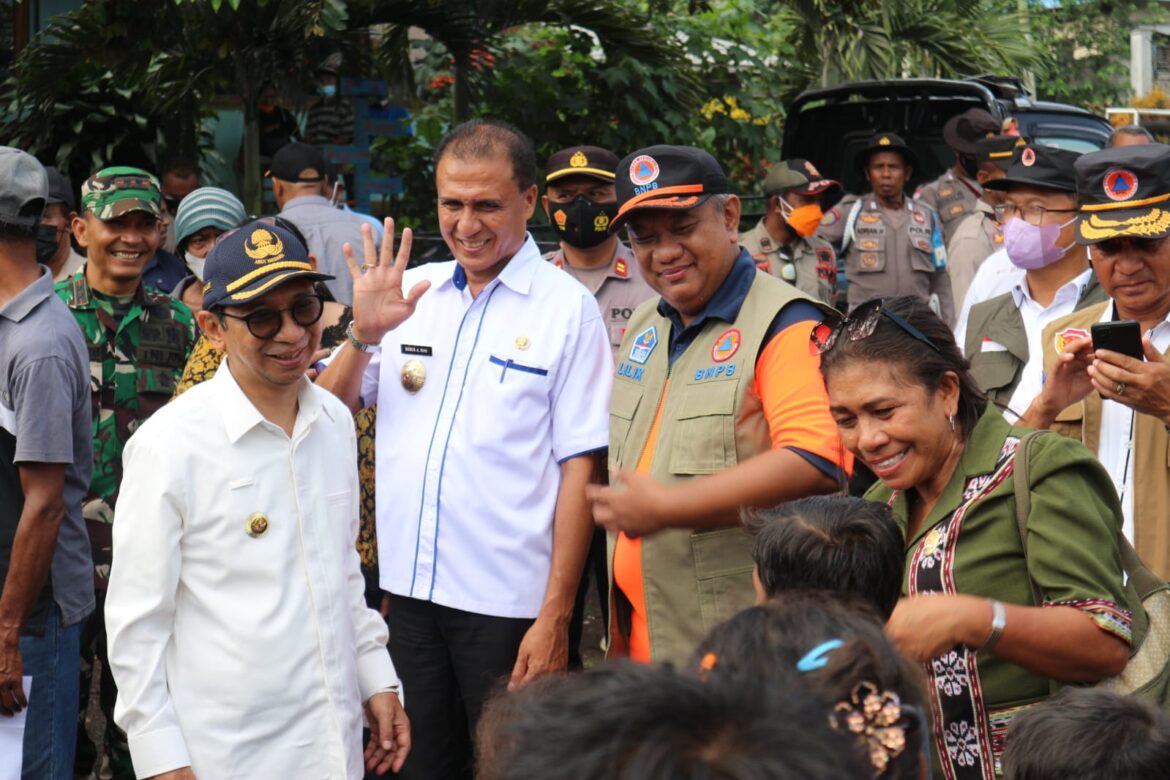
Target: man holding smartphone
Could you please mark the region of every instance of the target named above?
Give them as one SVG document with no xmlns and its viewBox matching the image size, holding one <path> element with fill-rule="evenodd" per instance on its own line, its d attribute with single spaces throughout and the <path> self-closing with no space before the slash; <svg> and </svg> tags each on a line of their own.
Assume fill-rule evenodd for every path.
<svg viewBox="0 0 1170 780">
<path fill-rule="evenodd" d="M 1160 577 L 1170 577 L 1170 431 L 1170 367 L 1165 358 L 1170 342 L 1170 145 L 1153 144 L 1109 149 L 1084 155 L 1075 164 L 1079 208 L 1075 240 L 1089 247 L 1092 265 L 1109 300 L 1054 321 L 1043 333 L 1045 384 L 1021 421 L 1024 426 L 1053 429 L 1079 439 L 1092 449 L 1112 476 L 1124 511 L 1124 531 L 1145 563 Z M 1116 323 L 1136 321 L 1140 342 L 1126 344 L 1126 327 Z M 1144 361 L 1123 353 L 1144 354 Z M 1093 325 L 1114 324 L 1103 331 Z M 1110 344 L 1096 343 L 1105 336 Z"/>
</svg>

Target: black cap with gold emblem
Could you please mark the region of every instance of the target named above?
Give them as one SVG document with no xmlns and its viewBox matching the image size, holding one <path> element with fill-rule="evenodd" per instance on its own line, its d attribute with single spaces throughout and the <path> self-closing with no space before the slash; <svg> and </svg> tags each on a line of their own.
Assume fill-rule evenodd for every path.
<svg viewBox="0 0 1170 780">
<path fill-rule="evenodd" d="M 1078 243 L 1091 244 L 1117 237 L 1158 238 L 1170 235 L 1170 147 L 1161 143 L 1112 148 L 1086 154 L 1076 161 L 1075 168 L 1079 210 L 1076 237 Z"/>
<path fill-rule="evenodd" d="M 856 165 L 863 170 L 867 166 L 870 158 L 873 154 L 880 152 L 896 152 L 901 154 L 906 164 L 913 168 L 918 167 L 918 159 L 916 155 L 899 135 L 891 132 L 881 132 L 872 136 L 867 146 L 859 151 L 856 158 Z"/>
<path fill-rule="evenodd" d="M 1031 186 L 1071 193 L 1076 191 L 1077 184 L 1074 172 L 1074 166 L 1082 155 L 1078 152 L 1061 148 L 1036 144 L 1026 144 L 1014 147 L 1011 165 L 1007 169 L 1004 177 L 989 181 L 984 184 L 985 189 L 1006 191 L 1016 186 Z"/>
<path fill-rule="evenodd" d="M 222 236 L 216 244 L 207 258 L 204 269 L 204 307 L 242 305 L 256 298 L 293 279 L 330 280 L 335 277 L 316 271 L 303 244 L 288 231 L 262 221 L 255 221 Z"/>
<path fill-rule="evenodd" d="M 606 149 L 595 146 L 584 145 L 571 147 L 553 153 L 548 159 L 546 166 L 546 183 L 553 182 L 564 177 L 578 175 L 588 176 L 612 184 L 615 179 L 615 172 L 618 162 L 617 155 Z"/>
</svg>

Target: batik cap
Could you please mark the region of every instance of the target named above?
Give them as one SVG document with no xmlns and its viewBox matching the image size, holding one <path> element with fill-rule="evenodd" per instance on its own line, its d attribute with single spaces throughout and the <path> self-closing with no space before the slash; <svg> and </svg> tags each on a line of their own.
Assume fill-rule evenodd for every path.
<svg viewBox="0 0 1170 780">
<path fill-rule="evenodd" d="M 303 244 L 283 228 L 258 220 L 222 236 L 208 255 L 204 269 L 204 290 L 203 305 L 206 310 L 216 305 L 231 306 L 245 304 L 294 279 L 331 280 L 334 276 L 317 272 Z"/>
<path fill-rule="evenodd" d="M 1161 143 L 1107 149 L 1082 155 L 1075 163 L 1076 183 L 1079 207 L 1076 240 L 1081 244 L 1092 244 L 1117 237 L 1158 238 L 1170 235 L 1170 147 Z"/>
<path fill-rule="evenodd" d="M 620 205 L 617 215 L 610 223 L 610 232 L 614 232 L 629 216 L 631 212 L 641 209 L 665 209 L 688 210 L 698 207 L 714 194 L 729 193 L 729 187 L 726 175 L 719 163 L 707 152 L 697 148 L 684 146 L 657 145 L 636 151 L 625 158 L 618 164 L 615 181 L 617 200 Z"/>
<path fill-rule="evenodd" d="M 41 219 L 48 192 L 48 180 L 44 168 L 36 158 L 21 150 L 11 147 L 0 147 L 0 222 L 22 228 L 31 228 Z"/>
<path fill-rule="evenodd" d="M 116 166 L 102 169 L 88 178 L 82 185 L 82 207 L 104 221 L 114 219 L 133 211 L 142 211 L 156 217 L 161 215 L 161 192 L 158 179 L 153 175 L 139 168 Z"/>
</svg>

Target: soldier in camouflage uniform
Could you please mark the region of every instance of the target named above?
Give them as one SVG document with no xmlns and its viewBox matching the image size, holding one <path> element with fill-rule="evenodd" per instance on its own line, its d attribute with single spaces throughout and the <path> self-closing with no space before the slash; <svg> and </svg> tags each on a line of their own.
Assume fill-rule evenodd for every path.
<svg viewBox="0 0 1170 780">
<path fill-rule="evenodd" d="M 90 358 L 94 444 L 92 479 L 83 510 L 93 551 L 98 605 L 82 637 L 83 665 L 95 655 L 102 660 L 101 707 L 107 718 L 107 748 L 115 780 L 135 778 L 124 734 L 113 724 L 113 706 L 116 692 L 107 664 L 103 605 L 111 557 L 111 530 L 122 473 L 121 457 L 124 444 L 140 423 L 169 400 L 197 336 L 193 317 L 187 306 L 142 284 L 142 272 L 158 247 L 161 194 L 156 177 L 137 168 L 109 167 L 91 176 L 82 187 L 83 214 L 73 221 L 74 236 L 87 253 L 87 264 L 70 278 L 57 284 L 55 290 L 70 308 L 84 335 Z M 77 774 L 89 775 L 97 752 L 83 728 L 78 733 Z M 83 670 L 81 705 L 82 718 L 88 705 L 89 675 Z"/>
</svg>

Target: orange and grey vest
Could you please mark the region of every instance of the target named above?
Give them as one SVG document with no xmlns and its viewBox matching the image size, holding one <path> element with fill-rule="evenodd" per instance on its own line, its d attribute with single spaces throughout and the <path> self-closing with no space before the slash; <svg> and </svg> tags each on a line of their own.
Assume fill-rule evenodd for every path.
<svg viewBox="0 0 1170 780">
<path fill-rule="evenodd" d="M 755 366 L 771 324 L 782 308 L 793 301 L 813 299 L 759 269 L 734 322 L 711 319 L 671 367 L 668 362 L 671 321 L 657 312 L 658 297 L 640 305 L 631 319 L 618 356 L 618 366 L 611 396 L 609 470 L 635 468 L 646 446 L 659 406 L 662 414 L 649 475 L 666 484 L 729 468 L 772 446 L 761 400 L 754 394 Z M 742 526 L 708 531 L 669 529 L 641 538 L 641 560 L 651 653 L 654 659 L 684 663 L 697 643 L 713 626 L 753 603 L 751 540 Z M 616 625 L 620 627 L 629 608 L 615 588 L 611 588 Z M 616 536 L 609 536 L 610 584 L 613 580 L 612 563 Z"/>
</svg>

